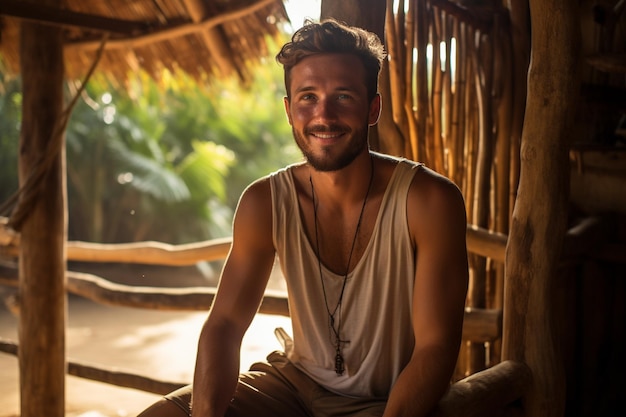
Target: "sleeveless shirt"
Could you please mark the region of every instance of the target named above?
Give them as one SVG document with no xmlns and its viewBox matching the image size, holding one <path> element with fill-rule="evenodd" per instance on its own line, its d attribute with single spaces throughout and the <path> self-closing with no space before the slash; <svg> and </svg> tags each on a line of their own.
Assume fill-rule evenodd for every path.
<svg viewBox="0 0 626 417">
<path fill-rule="evenodd" d="M 415 275 L 415 258 L 407 223 L 407 193 L 414 175 L 421 165 L 404 159 L 399 159 L 383 197 L 372 235 L 363 255 L 348 277 L 341 306 L 338 310 L 336 320 L 340 320 L 340 338 L 349 341 L 341 347 L 345 365 L 345 372 L 340 376 L 335 373 L 335 340 L 330 326 L 314 243 L 310 242 L 305 232 L 292 172 L 292 165 L 270 175 L 273 219 L 273 241 L 286 282 L 293 333 L 293 343 L 286 353 L 292 363 L 321 386 L 333 392 L 351 397 L 386 398 L 401 371 L 409 361 L 415 343 L 411 319 L 413 287 Z M 328 308 L 332 312 L 338 301 L 344 277 L 334 273 L 321 264 Z"/>
</svg>

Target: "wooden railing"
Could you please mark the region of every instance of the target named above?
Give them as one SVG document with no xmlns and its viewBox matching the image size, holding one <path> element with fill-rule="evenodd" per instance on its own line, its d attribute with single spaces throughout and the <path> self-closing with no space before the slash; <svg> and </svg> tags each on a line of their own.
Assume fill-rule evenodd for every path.
<svg viewBox="0 0 626 417">
<path fill-rule="evenodd" d="M 505 361 L 454 383 L 439 405 L 436 415 L 440 417 L 456 415 L 462 409 L 464 416 L 485 415 L 488 409 L 491 416 L 496 409 L 501 414 L 519 398 L 532 379 L 527 365 Z M 67 291 L 102 304 L 161 310 L 194 311 L 207 311 L 211 306 L 216 288 L 206 287 L 165 288 L 131 286 L 115 283 L 91 274 L 68 271 Z M 221 260 L 226 257 L 230 248 L 231 239 L 220 239 L 185 245 L 169 245 L 156 242 L 141 242 L 129 244 L 98 244 L 82 242 L 67 242 L 68 260 L 76 261 L 133 263 L 176 266 L 191 265 L 201 261 Z M 144 376 L 91 366 L 68 360 L 68 374 L 96 381 L 157 394 L 164 394 L 190 381 L 163 381 Z M 466 309 L 463 330 L 463 340 L 475 342 L 491 342 L 502 338 L 502 311 L 490 309 Z M 507 236 L 468 225 L 467 234 L 468 251 L 478 255 L 504 261 Z M 590 249 L 602 234 L 602 223 L 597 219 L 586 219 L 568 231 L 565 246 L 565 256 L 574 256 Z M 0 265 L 0 284 L 14 287 L 18 287 L 18 271 L 12 260 L 19 255 L 19 236 L 2 227 L 3 222 L 0 218 L 0 260 L 5 259 L 5 263 Z M 289 316 L 286 293 L 267 290 L 263 298 L 259 313 Z M 19 349 L 16 343 L 0 339 L 0 351 L 16 355 Z"/>
</svg>

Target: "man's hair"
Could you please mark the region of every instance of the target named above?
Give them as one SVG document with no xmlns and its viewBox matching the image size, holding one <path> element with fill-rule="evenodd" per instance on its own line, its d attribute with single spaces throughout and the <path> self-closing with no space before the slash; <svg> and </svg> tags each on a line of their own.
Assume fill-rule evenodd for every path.
<svg viewBox="0 0 626 417">
<path fill-rule="evenodd" d="M 303 59 L 313 55 L 329 53 L 351 54 L 357 56 L 364 65 L 368 95 L 370 101 L 376 96 L 378 85 L 378 76 L 384 59 L 386 55 L 384 47 L 376 34 L 357 27 L 348 26 L 330 18 L 318 23 L 310 20 L 306 21 L 303 27 L 296 31 L 289 42 L 285 44 L 275 58 L 284 68 L 284 78 L 288 96 L 290 96 L 291 69 Z"/>
</svg>

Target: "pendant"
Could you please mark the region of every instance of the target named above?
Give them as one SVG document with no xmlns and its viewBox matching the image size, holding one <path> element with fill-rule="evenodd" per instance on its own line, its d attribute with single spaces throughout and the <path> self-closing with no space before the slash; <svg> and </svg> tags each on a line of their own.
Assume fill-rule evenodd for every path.
<svg viewBox="0 0 626 417">
<path fill-rule="evenodd" d="M 344 372 L 344 360 L 338 348 L 337 353 L 335 359 L 335 371 L 338 376 L 341 376 Z"/>
</svg>

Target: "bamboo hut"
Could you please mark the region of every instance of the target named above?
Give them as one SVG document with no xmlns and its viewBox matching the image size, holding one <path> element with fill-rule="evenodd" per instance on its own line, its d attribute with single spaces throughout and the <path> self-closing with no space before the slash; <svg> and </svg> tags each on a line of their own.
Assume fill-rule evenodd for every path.
<svg viewBox="0 0 626 417">
<path fill-rule="evenodd" d="M 384 115 L 371 140 L 376 149 L 422 161 L 453 179 L 463 191 L 468 207 L 471 280 L 464 331 L 464 344 L 454 384 L 439 406 L 438 416 L 464 415 L 589 416 L 624 411 L 617 383 L 626 371 L 624 321 L 626 230 L 626 178 L 624 144 L 626 112 L 626 8 L 624 0 L 512 0 L 508 1 L 430 0 L 323 0 L 321 14 L 372 30 L 385 39 L 390 58 L 381 78 Z M 63 132 L 72 103 L 64 110 L 63 81 L 86 79 L 94 69 L 123 84 L 128 72 L 142 67 L 158 78 L 163 69 L 182 70 L 198 78 L 235 76 L 248 81 L 255 61 L 267 55 L 267 36 L 275 35 L 286 17 L 281 0 L 234 1 L 166 0 L 158 2 L 146 0 L 101 2 L 66 0 L 21 1 L 3 0 L 0 4 L 0 52 L 8 71 L 22 74 L 24 94 L 20 176 L 24 189 L 15 210 L 0 234 L 1 255 L 20 259 L 16 272 L 0 271 L 0 282 L 19 286 L 20 328 L 19 348 L 23 417 L 64 415 L 64 347 L 65 289 L 108 303 L 127 303 L 120 294 L 132 294 L 132 303 L 147 308 L 208 308 L 213 294 L 193 289 L 186 293 L 144 294 L 65 271 L 66 259 L 124 259 L 129 262 L 169 262 L 176 265 L 225 254 L 229 242 L 206 242 L 182 249 L 147 243 L 113 247 L 66 241 Z M 284 315 L 284 302 L 268 293 L 261 310 Z M 85 369 L 69 366 L 78 375 Z"/>
</svg>

